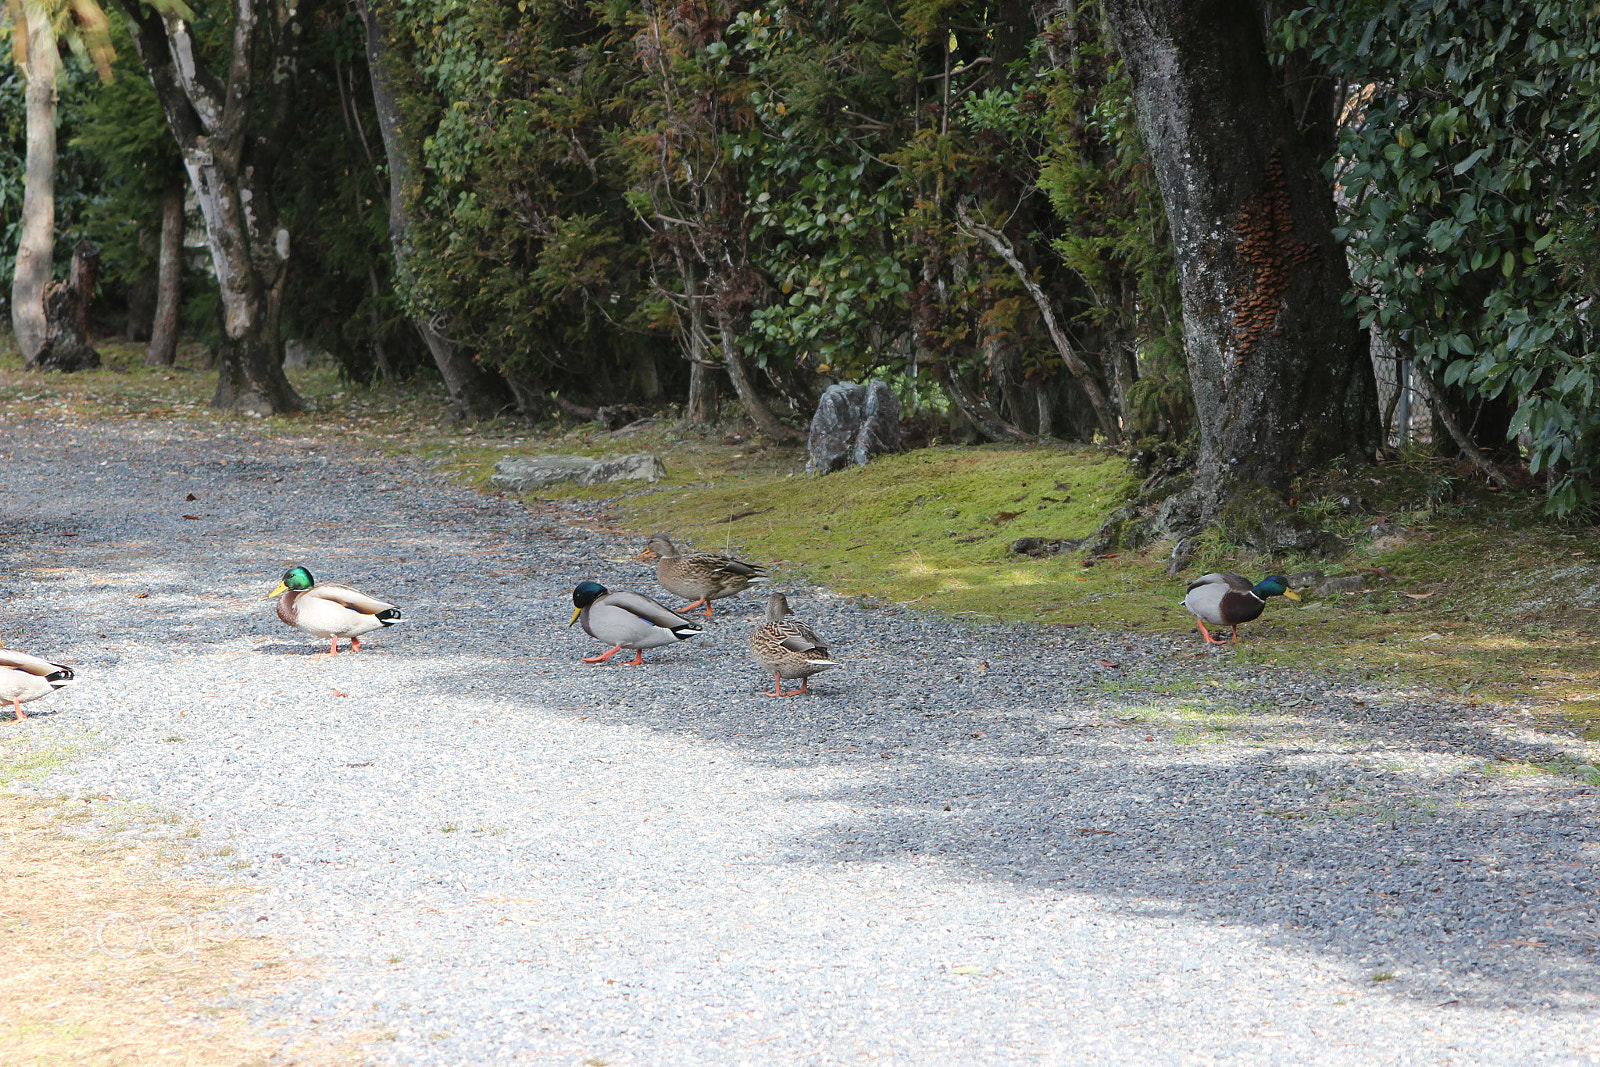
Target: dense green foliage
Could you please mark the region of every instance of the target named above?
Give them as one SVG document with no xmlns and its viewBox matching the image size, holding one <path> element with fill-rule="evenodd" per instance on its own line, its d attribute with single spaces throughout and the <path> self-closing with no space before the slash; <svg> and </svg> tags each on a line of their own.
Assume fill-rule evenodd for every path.
<svg viewBox="0 0 1600 1067">
<path fill-rule="evenodd" d="M 1551 509 L 1564 515 L 1590 507 L 1600 433 L 1600 372 L 1594 311 L 1596 202 L 1593 185 L 1600 153 L 1600 104 L 1596 97 L 1600 31 L 1588 6 L 1554 0 L 1497 0 L 1483 3 L 1319 1 L 1285 23 L 1288 44 L 1309 47 L 1334 76 L 1359 89 L 1352 94 L 1333 171 L 1343 189 L 1344 225 L 1337 235 L 1349 244 L 1361 320 L 1404 339 L 1445 385 L 1463 386 L 1474 400 L 1514 404 L 1506 434 L 1524 434 L 1530 472 L 1548 471 Z"/>
<path fill-rule="evenodd" d="M 389 245 L 389 171 L 373 105 L 360 17 L 345 4 L 311 3 L 299 66 L 297 140 L 276 170 L 274 195 L 295 244 L 282 304 L 282 333 L 334 354 L 347 377 L 367 381 L 434 373 L 410 319 L 419 318 L 511 383 L 526 416 L 625 402 L 657 406 L 685 400 L 694 363 L 718 380 L 733 355 L 779 414 L 801 420 L 829 381 L 883 375 L 943 431 L 1002 438 L 1043 432 L 1091 441 L 1101 429 L 1046 330 L 1039 303 L 1049 306 L 1131 439 L 1182 439 L 1193 429 L 1177 284 L 1165 218 L 1131 107 L 1130 87 L 1096 1 L 860 0 L 518 0 L 371 0 L 383 11 L 398 74 L 403 136 L 417 147 L 407 276 L 397 278 Z M 1305 0 L 1277 29 L 1290 99 L 1343 99 L 1337 154 L 1330 161 L 1356 284 L 1351 311 L 1414 354 L 1462 409 L 1463 423 L 1548 484 L 1551 510 L 1573 515 L 1590 506 L 1600 427 L 1592 299 L 1597 287 L 1595 58 L 1600 38 L 1588 8 L 1567 0 L 1462 5 L 1421 0 Z M 150 277 L 160 184 L 179 168 L 171 138 L 117 26 L 118 78 L 103 87 L 83 62 L 65 66 L 58 258 L 83 234 L 103 245 L 110 307 Z M 15 246 L 22 139 L 21 85 L 11 69 L 0 82 L 0 150 L 19 165 L 0 167 L 0 257 Z M 196 32 L 221 56 L 225 9 L 200 7 Z M 212 323 L 216 298 L 192 277 L 188 321 Z"/>
<path fill-rule="evenodd" d="M 400 47 L 416 77 L 405 102 L 408 133 L 423 145 L 425 216 L 415 304 L 449 309 L 451 332 L 533 397 L 555 391 L 599 402 L 682 394 L 688 357 L 719 363 L 728 336 L 791 409 L 802 412 L 829 377 L 960 375 L 1022 429 L 1038 429 L 1040 390 L 1064 402 L 1069 430 L 1088 438 L 1094 430 L 1014 273 L 956 224 L 958 199 L 998 220 L 1095 365 L 1112 351 L 1130 367 L 1120 385 L 1133 385 L 1140 352 L 1160 371 L 1141 408 L 1151 426 L 1185 410 L 1181 379 L 1170 389 L 1174 297 L 1158 205 L 1143 175 L 1125 95 L 1096 16 L 1081 12 L 1046 45 L 1023 5 L 911 4 L 901 14 L 871 2 L 579 4 L 548 0 L 505 6 L 399 0 Z"/>
</svg>

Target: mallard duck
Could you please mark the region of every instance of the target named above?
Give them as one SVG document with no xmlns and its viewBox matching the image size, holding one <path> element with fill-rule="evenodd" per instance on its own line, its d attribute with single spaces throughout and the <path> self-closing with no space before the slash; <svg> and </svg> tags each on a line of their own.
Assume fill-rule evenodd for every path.
<svg viewBox="0 0 1600 1067">
<path fill-rule="evenodd" d="M 349 638 L 353 652 L 361 648 L 359 636 L 403 621 L 401 609 L 347 587 L 331 584 L 318 584 L 305 566 L 296 565 L 288 569 L 277 586 L 268 594 L 268 598 L 279 598 L 276 607 L 278 617 L 285 623 L 314 636 L 331 640 L 330 652 L 316 655 L 337 655 L 339 638 Z"/>
<path fill-rule="evenodd" d="M 670 593 L 694 601 L 680 610 L 686 612 L 703 605 L 708 620 L 712 615 L 711 601 L 734 596 L 753 583 L 764 581 L 767 576 L 766 568 L 721 554 L 708 552 L 683 555 L 668 537 L 658 534 L 649 539 L 644 550 L 657 556 L 656 572 L 659 583 Z"/>
<path fill-rule="evenodd" d="M 1215 626 L 1228 625 L 1233 629 L 1232 640 L 1237 642 L 1237 625 L 1254 620 L 1263 613 L 1266 597 L 1281 595 L 1298 602 L 1300 596 L 1289 588 L 1287 579 L 1278 575 L 1270 576 L 1253 585 L 1248 579 L 1234 574 L 1212 573 L 1200 577 L 1189 584 L 1182 605 L 1197 618 L 1197 625 L 1208 643 L 1224 643 L 1214 638 L 1206 626 L 1208 622 Z"/>
<path fill-rule="evenodd" d="M 793 613 L 783 593 L 774 592 L 769 596 L 765 622 L 751 634 L 749 642 L 754 659 L 775 674 L 775 690 L 762 695 L 780 697 L 793 696 L 808 692 L 808 680 L 810 676 L 837 666 L 819 637 L 804 621 L 790 617 Z M 787 692 L 782 690 L 781 681 L 786 678 L 802 680 L 801 688 Z"/>
<path fill-rule="evenodd" d="M 575 606 L 570 626 L 582 621 L 583 629 L 591 636 L 614 645 L 603 654 L 583 657 L 583 663 L 604 663 L 622 648 L 634 649 L 636 654 L 634 661 L 618 661 L 624 665 L 642 665 L 642 650 L 671 644 L 702 634 L 703 629 L 648 596 L 627 591 L 611 592 L 597 582 L 584 580 L 575 587 L 572 597 Z"/>
<path fill-rule="evenodd" d="M 71 668 L 0 646 L 0 702 L 10 701 L 17 723 L 26 719 L 20 704 L 44 697 L 73 682 L 75 673 Z"/>
</svg>

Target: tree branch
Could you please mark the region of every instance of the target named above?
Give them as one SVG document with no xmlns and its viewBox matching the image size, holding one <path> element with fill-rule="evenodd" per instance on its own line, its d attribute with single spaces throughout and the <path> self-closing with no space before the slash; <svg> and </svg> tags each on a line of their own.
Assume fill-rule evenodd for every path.
<svg viewBox="0 0 1600 1067">
<path fill-rule="evenodd" d="M 206 73 L 194 54 L 194 42 L 184 21 L 177 18 L 163 20 L 167 51 L 171 58 L 171 66 L 176 82 L 181 88 L 205 133 L 215 136 L 221 124 L 225 108 L 223 101 L 226 90 Z"/>
<path fill-rule="evenodd" d="M 1102 430 L 1112 444 L 1120 443 L 1120 427 L 1117 419 L 1087 364 L 1080 358 L 1059 326 L 1048 300 L 1040 287 L 1029 276 L 1009 240 L 1000 232 L 975 221 L 959 201 L 955 209 L 965 232 L 984 241 L 1011 267 L 1036 304 L 1044 320 L 1051 339 L 1068 370 L 1077 380 L 1093 407 Z"/>
<path fill-rule="evenodd" d="M 1448 405 L 1441 390 L 1428 370 L 1420 365 L 1416 365 L 1415 379 L 1427 395 L 1433 410 L 1463 454 L 1496 486 L 1503 489 L 1511 488 L 1510 480 L 1487 459 L 1463 429 Z"/>
</svg>

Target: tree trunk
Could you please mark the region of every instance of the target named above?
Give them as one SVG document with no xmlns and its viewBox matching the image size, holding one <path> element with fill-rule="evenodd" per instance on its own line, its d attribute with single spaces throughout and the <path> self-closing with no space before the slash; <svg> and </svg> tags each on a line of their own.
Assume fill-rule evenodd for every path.
<svg viewBox="0 0 1600 1067">
<path fill-rule="evenodd" d="M 1200 448 L 1188 513 L 1176 521 L 1212 521 L 1235 491 L 1257 487 L 1280 490 L 1298 473 L 1339 456 L 1371 457 L 1380 443 L 1375 383 L 1364 337 L 1340 304 L 1349 284 L 1345 257 L 1331 235 L 1333 207 L 1330 185 L 1299 135 L 1267 61 L 1260 10 L 1247 0 L 1109 0 L 1104 7 L 1132 80 L 1140 131 L 1149 150 L 1172 232 L 1182 294 L 1187 361 L 1200 425 Z"/>
<path fill-rule="evenodd" d="M 999 231 L 975 221 L 959 202 L 956 213 L 964 229 L 985 242 L 1010 266 L 1038 309 L 1060 357 L 1094 407 L 1100 427 L 1112 445 L 1120 443 L 1120 428 L 1117 414 L 1107 402 L 1092 370 L 1078 354 L 1058 324 L 1048 298 L 1024 268 L 1009 239 Z"/>
<path fill-rule="evenodd" d="M 717 397 L 715 377 L 710 366 L 701 359 L 691 359 L 690 378 L 685 404 L 683 422 L 686 427 L 700 427 L 710 425 L 715 418 Z"/>
<path fill-rule="evenodd" d="M 45 290 L 46 340 L 30 366 L 35 369 L 49 369 L 71 372 L 100 366 L 101 358 L 88 341 L 88 315 L 93 299 L 98 275 L 100 249 L 88 241 L 80 241 L 74 249 L 69 280 L 49 282 Z"/>
<path fill-rule="evenodd" d="M 27 0 L 22 6 L 27 25 L 13 28 L 26 39 L 26 58 L 22 65 L 25 74 L 26 150 L 22 223 L 11 292 L 11 309 L 13 332 L 25 363 L 32 366 L 47 337 L 43 291 L 52 277 L 55 214 L 54 183 L 56 164 L 56 90 L 58 63 L 57 45 L 47 4 Z"/>
<path fill-rule="evenodd" d="M 746 413 L 762 434 L 776 441 L 787 442 L 800 440 L 801 435 L 781 422 L 757 392 L 744 364 L 743 354 L 739 350 L 736 336 L 727 314 L 718 314 L 717 321 L 725 365 L 736 393 Z"/>
<path fill-rule="evenodd" d="M 1464 456 L 1484 473 L 1488 480 L 1501 489 L 1510 488 L 1511 484 L 1508 478 L 1496 468 L 1477 446 L 1467 431 L 1456 417 L 1442 390 L 1425 367 L 1418 366 L 1415 378 L 1418 387 L 1429 399 L 1435 420 L 1439 422 Z"/>
<path fill-rule="evenodd" d="M 994 442 L 1010 442 L 1028 440 L 1028 435 L 1004 419 L 955 372 L 946 372 L 944 378 L 953 402 L 984 438 Z"/>
<path fill-rule="evenodd" d="M 142 270 L 134 282 L 127 287 L 127 314 L 123 339 L 130 344 L 149 340 L 152 331 L 158 285 L 156 275 L 148 270 Z M 138 253 L 141 261 L 145 260 L 152 248 L 159 249 L 159 233 L 153 235 L 148 228 L 141 226 L 137 236 Z"/>
<path fill-rule="evenodd" d="M 661 400 L 663 393 L 654 352 L 642 345 L 634 350 L 632 360 L 634 367 L 634 382 L 637 393 L 647 403 L 654 404 Z"/>
<path fill-rule="evenodd" d="M 425 293 L 421 292 L 411 268 L 411 215 L 420 184 L 416 143 L 406 137 L 395 88 L 400 76 L 393 68 L 382 0 L 363 0 L 358 4 L 365 24 L 367 57 L 375 108 L 390 173 L 389 236 L 395 263 L 395 281 L 407 310 L 429 350 L 451 397 L 452 409 L 458 419 L 484 419 L 496 417 L 516 403 L 511 388 L 500 375 L 478 363 L 441 332 L 438 309 L 432 307 Z"/>
<path fill-rule="evenodd" d="M 280 292 L 290 252 L 290 233 L 279 222 L 271 192 L 272 174 L 279 153 L 287 146 L 294 126 L 293 73 L 303 27 L 297 22 L 299 8 L 273 5 L 258 13 L 254 0 L 234 0 L 231 52 L 226 83 L 214 79 L 201 63 L 186 20 L 163 17 L 144 5 L 128 5 L 137 29 L 134 40 L 183 157 L 185 169 L 198 201 L 219 286 L 223 319 L 213 406 L 261 414 L 299 410 L 306 406 L 283 374 L 273 295 Z M 253 81 L 258 46 L 271 58 L 262 69 L 272 72 Z"/>
<path fill-rule="evenodd" d="M 681 251 L 676 255 L 683 281 L 687 320 L 683 328 L 685 345 L 690 364 L 690 380 L 684 408 L 683 424 L 687 427 L 699 427 L 711 424 L 716 416 L 716 386 L 713 370 L 707 360 L 707 338 L 704 322 L 704 302 L 701 297 L 694 264 Z"/>
<path fill-rule="evenodd" d="M 173 366 L 176 357 L 182 297 L 184 216 L 184 187 L 181 179 L 174 178 L 165 185 L 162 196 L 162 223 L 160 241 L 156 308 L 145 363 L 150 366 Z"/>
</svg>

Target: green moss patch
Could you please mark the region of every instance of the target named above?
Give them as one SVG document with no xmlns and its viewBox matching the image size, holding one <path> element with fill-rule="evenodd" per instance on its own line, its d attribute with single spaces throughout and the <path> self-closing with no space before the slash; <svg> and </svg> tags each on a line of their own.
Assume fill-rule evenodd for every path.
<svg viewBox="0 0 1600 1067">
<path fill-rule="evenodd" d="M 1138 483 L 1125 458 L 1090 448 L 947 447 L 918 450 L 817 479 L 792 470 L 638 495 L 622 507 L 629 525 L 640 532 L 665 531 L 699 548 L 735 549 L 780 566 L 780 578 L 813 580 L 854 595 L 890 599 L 950 614 L 1080 623 L 1099 621 L 1092 606 L 1109 596 L 1148 597 L 1151 593 L 1109 559 L 1090 569 L 1068 555 L 1032 559 L 1009 551 L 1017 539 L 1079 540 L 1090 536 L 1106 513 L 1123 503 Z"/>
</svg>

